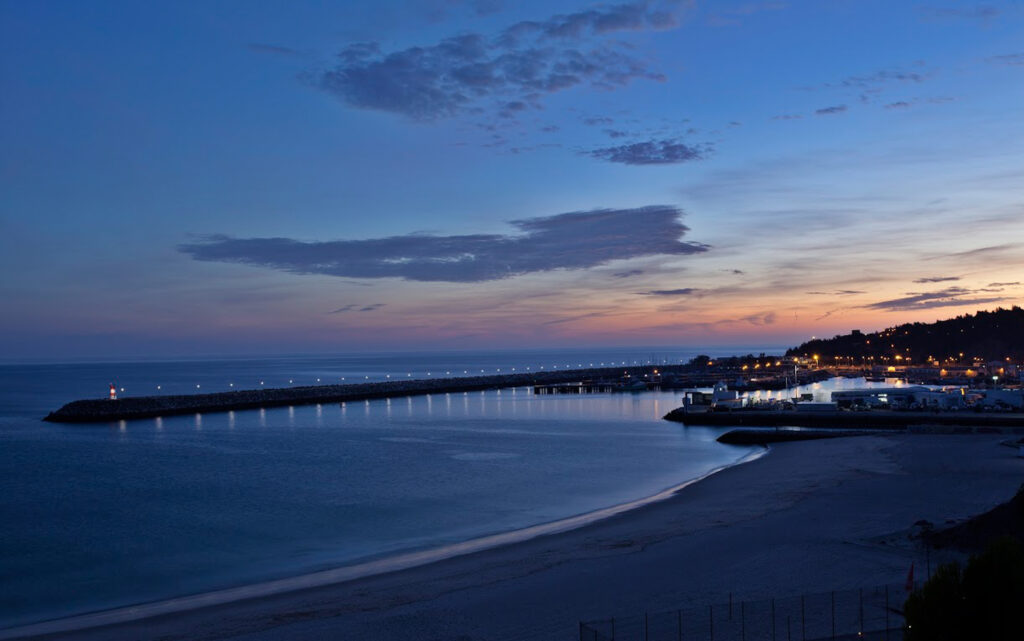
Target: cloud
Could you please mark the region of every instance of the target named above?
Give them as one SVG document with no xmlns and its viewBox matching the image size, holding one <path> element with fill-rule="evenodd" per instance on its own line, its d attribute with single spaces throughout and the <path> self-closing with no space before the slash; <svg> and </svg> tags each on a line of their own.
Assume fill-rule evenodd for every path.
<svg viewBox="0 0 1024 641">
<path fill-rule="evenodd" d="M 982 256 L 997 256 L 1020 247 L 1012 244 L 999 245 L 987 246 L 963 251 L 946 254 L 938 254 L 925 258 L 925 260 L 949 259 L 968 258 L 976 258 Z"/>
<path fill-rule="evenodd" d="M 799 114 L 782 114 L 771 117 L 774 120 L 798 120 L 803 118 L 803 116 Z"/>
<path fill-rule="evenodd" d="M 733 26 L 741 24 L 741 19 L 758 13 L 784 10 L 788 8 L 788 3 L 782 2 L 746 2 L 732 8 L 726 9 L 710 14 L 707 19 L 708 23 L 714 26 Z"/>
<path fill-rule="evenodd" d="M 896 70 L 881 70 L 868 75 L 850 76 L 844 79 L 840 82 L 840 86 L 850 88 L 869 88 L 881 84 L 894 81 L 897 82 L 909 82 L 918 83 L 923 82 L 926 78 L 925 74 Z"/>
<path fill-rule="evenodd" d="M 862 294 L 867 292 L 860 290 L 838 290 L 833 292 L 817 291 L 809 291 L 805 293 L 808 295 L 819 295 L 838 296 L 842 296 Z"/>
<path fill-rule="evenodd" d="M 909 108 L 911 105 L 911 103 L 904 101 L 899 101 L 883 105 L 887 109 L 900 109 Z"/>
<path fill-rule="evenodd" d="M 960 280 L 960 277 L 925 277 L 914 280 L 913 282 L 918 284 L 929 283 L 937 283 L 951 281 L 956 281 Z"/>
<path fill-rule="evenodd" d="M 836 106 L 831 106 L 817 109 L 815 112 L 816 115 L 826 115 L 842 113 L 848 110 L 847 105 L 838 105 Z"/>
<path fill-rule="evenodd" d="M 299 55 L 299 51 L 289 48 L 280 46 L 261 43 L 249 43 L 245 46 L 253 52 L 289 56 Z"/>
<path fill-rule="evenodd" d="M 633 269 L 612 274 L 613 277 L 619 279 L 623 279 L 641 275 L 646 272 L 642 269 Z"/>
<path fill-rule="evenodd" d="M 704 159 L 711 150 L 711 145 L 707 143 L 691 146 L 672 139 L 655 140 L 597 149 L 587 152 L 591 157 L 612 162 L 631 165 L 674 164 Z"/>
<path fill-rule="evenodd" d="M 1004 287 L 1017 286 L 1021 284 L 1018 280 L 1013 282 L 995 282 L 988 284 L 988 287 Z"/>
<path fill-rule="evenodd" d="M 962 9 L 952 8 L 924 7 L 919 7 L 919 11 L 926 17 L 935 18 L 972 19 L 989 20 L 999 15 L 999 10 L 993 6 L 987 5 L 976 5 L 975 7 Z"/>
<path fill-rule="evenodd" d="M 607 125 L 614 124 L 614 119 L 607 117 L 587 117 L 582 119 L 583 124 L 590 126 Z"/>
<path fill-rule="evenodd" d="M 501 106 L 518 102 L 539 110 L 544 96 L 584 84 L 608 90 L 621 87 L 638 78 L 664 80 L 664 75 L 647 69 L 647 63 L 634 55 L 628 45 L 606 36 L 617 32 L 673 29 L 678 25 L 677 12 L 688 3 L 638 1 L 568 14 L 560 14 L 543 21 L 525 21 L 513 25 L 494 38 L 473 32 L 446 38 L 435 44 L 385 52 L 377 42 L 353 44 L 338 53 L 338 64 L 312 77 L 313 83 L 352 107 L 396 113 L 417 121 L 430 121 L 465 114 L 485 114 L 497 109 L 500 116 L 512 115 Z"/>
<path fill-rule="evenodd" d="M 764 312 L 766 313 L 755 314 L 743 317 L 739 320 L 758 326 L 771 325 L 775 323 L 777 317 L 775 312 Z"/>
<path fill-rule="evenodd" d="M 626 132 L 619 130 L 608 129 L 604 129 L 603 132 L 613 139 L 620 138 L 628 136 Z"/>
<path fill-rule="evenodd" d="M 678 288 L 680 289 L 660 290 L 655 290 L 644 292 L 637 292 L 641 295 L 664 297 L 673 297 L 691 295 L 701 290 L 694 288 Z"/>
<path fill-rule="evenodd" d="M 385 306 L 385 303 L 375 303 L 363 306 L 355 304 L 348 304 L 327 313 L 332 314 L 337 314 L 351 312 L 370 312 Z"/>
<path fill-rule="evenodd" d="M 1024 66 L 1024 53 L 1016 53 L 1014 54 L 1006 54 L 994 56 L 985 59 L 986 61 L 991 63 L 1015 66 Z"/>
<path fill-rule="evenodd" d="M 412 281 L 449 282 L 478 282 L 498 280 L 524 274 L 562 269 L 584 269 L 617 260 L 656 255 L 686 255 L 707 251 L 708 245 L 680 240 L 690 229 L 680 221 L 681 210 L 670 206 L 650 206 L 634 209 L 602 209 L 511 221 L 519 233 L 512 235 L 483 234 L 454 236 L 415 234 L 374 239 L 307 242 L 286 238 L 237 238 L 221 235 L 210 236 L 199 242 L 180 245 L 178 249 L 196 260 L 248 264 L 299 274 L 314 274 L 361 278 L 400 278 Z"/>
<path fill-rule="evenodd" d="M 904 297 L 877 302 L 864 306 L 864 308 L 888 311 L 902 311 L 943 307 L 975 305 L 986 304 L 1005 300 L 1005 297 L 981 297 L 969 298 L 975 291 L 960 287 L 950 287 L 939 291 L 923 293 L 911 293 Z"/>
</svg>

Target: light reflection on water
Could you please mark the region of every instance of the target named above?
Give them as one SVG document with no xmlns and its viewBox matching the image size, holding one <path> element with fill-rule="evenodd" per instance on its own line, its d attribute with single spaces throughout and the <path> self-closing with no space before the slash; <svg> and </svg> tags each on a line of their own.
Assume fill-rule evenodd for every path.
<svg viewBox="0 0 1024 641">
<path fill-rule="evenodd" d="M 0 604 L 0 625 L 224 587 L 448 543 L 550 521 L 647 496 L 740 458 L 754 450 L 715 444 L 719 429 L 686 427 L 660 419 L 680 402 L 678 392 L 535 396 L 529 387 L 494 391 L 461 393 L 461 400 L 435 395 L 364 401 L 362 411 L 349 411 L 350 402 L 123 421 L 111 427 L 53 425 L 5 417 L 0 432 L 4 468 L 0 480 L 0 522 L 17 525 L 0 530 L 0 574 L 14 599 Z"/>
</svg>

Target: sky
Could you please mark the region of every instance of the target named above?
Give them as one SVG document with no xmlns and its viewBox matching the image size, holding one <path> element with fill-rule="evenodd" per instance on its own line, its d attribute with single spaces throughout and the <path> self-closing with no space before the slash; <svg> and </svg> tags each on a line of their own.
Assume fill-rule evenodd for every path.
<svg viewBox="0 0 1024 641">
<path fill-rule="evenodd" d="M 464 0 L 134 2 L 1 0 L 0 22 L 0 359 L 615 346 L 784 346 L 858 329 L 866 331 L 1021 303 L 1024 292 L 1024 3 L 844 0 L 627 2 Z"/>
</svg>

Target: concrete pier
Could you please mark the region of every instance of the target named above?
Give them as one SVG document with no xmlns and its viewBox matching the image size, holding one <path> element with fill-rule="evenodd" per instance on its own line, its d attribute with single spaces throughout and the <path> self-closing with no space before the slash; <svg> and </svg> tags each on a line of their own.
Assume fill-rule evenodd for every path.
<svg viewBox="0 0 1024 641">
<path fill-rule="evenodd" d="M 524 386 L 532 387 L 576 383 L 584 380 L 617 379 L 625 374 L 641 378 L 656 368 L 660 371 L 685 374 L 688 368 L 684 365 L 660 365 L 656 366 L 636 366 L 429 379 L 247 390 L 189 395 L 131 397 L 73 401 L 46 416 L 45 421 L 69 423 L 97 423 L 176 415 L 315 404 L 346 402 L 416 395 L 454 393 Z"/>
</svg>

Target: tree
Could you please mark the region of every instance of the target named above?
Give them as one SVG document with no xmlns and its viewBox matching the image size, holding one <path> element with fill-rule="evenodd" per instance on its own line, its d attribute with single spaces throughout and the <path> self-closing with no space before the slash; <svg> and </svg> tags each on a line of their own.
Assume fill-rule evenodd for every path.
<svg viewBox="0 0 1024 641">
<path fill-rule="evenodd" d="M 993 542 L 981 555 L 972 555 L 964 569 L 956 562 L 940 566 L 934 575 L 921 588 L 909 596 L 904 607 L 907 625 L 904 636 L 905 641 L 950 641 L 966 639 L 983 639 L 989 641 L 1009 641 L 1024 638 L 1024 621 L 1020 617 L 1024 596 L 1024 547 L 1019 540 L 1011 537 L 1005 537 Z"/>
</svg>

